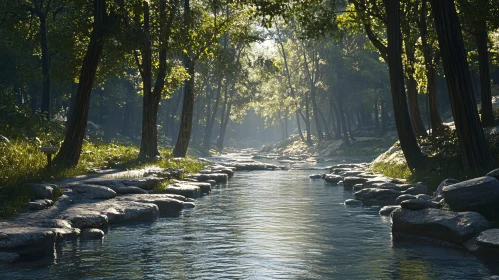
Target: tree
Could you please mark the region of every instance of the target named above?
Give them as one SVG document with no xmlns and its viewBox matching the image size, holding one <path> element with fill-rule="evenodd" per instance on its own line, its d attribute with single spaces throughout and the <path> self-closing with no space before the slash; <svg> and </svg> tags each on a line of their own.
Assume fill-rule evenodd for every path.
<svg viewBox="0 0 499 280">
<path fill-rule="evenodd" d="M 459 141 L 460 153 L 464 168 L 470 170 L 476 170 L 482 167 L 490 167 L 492 160 L 487 145 L 476 107 L 471 80 L 464 47 L 460 23 L 457 15 L 456 8 L 453 1 L 449 0 L 442 1 L 438 0 L 430 0 L 438 38 L 451 104 L 457 134 Z"/>
<path fill-rule="evenodd" d="M 54 160 L 54 164 L 61 166 L 76 166 L 80 156 L 86 129 L 90 99 L 91 92 L 97 69 L 104 46 L 104 38 L 108 31 L 114 19 L 114 12 L 108 14 L 106 4 L 106 0 L 94 0 L 93 5 L 94 6 L 93 13 L 94 22 L 91 36 L 81 70 L 75 104 L 77 104 L 71 114 L 70 122 L 62 145 Z"/>
</svg>

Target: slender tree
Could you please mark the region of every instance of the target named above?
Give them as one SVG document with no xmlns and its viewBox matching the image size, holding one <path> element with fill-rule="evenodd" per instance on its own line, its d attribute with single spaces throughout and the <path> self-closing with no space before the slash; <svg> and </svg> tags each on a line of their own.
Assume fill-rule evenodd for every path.
<svg viewBox="0 0 499 280">
<path fill-rule="evenodd" d="M 457 14 L 454 1 L 450 0 L 430 0 L 433 15 L 438 36 L 438 38 L 446 79 L 457 134 L 459 141 L 460 153 L 464 168 L 471 170 L 475 170 L 481 167 L 490 167 L 492 161 L 483 132 L 476 106 L 470 74 L 466 58 L 460 23 Z"/>
<path fill-rule="evenodd" d="M 93 4 L 94 8 L 93 15 L 94 19 L 93 24 L 93 28 L 90 40 L 81 69 L 76 97 L 76 105 L 72 111 L 69 125 L 63 142 L 59 152 L 54 159 L 54 164 L 65 167 L 76 166 L 80 157 L 83 141 L 85 135 L 90 101 L 90 97 L 96 73 L 100 60 L 104 46 L 104 38 L 114 18 L 114 13 L 108 14 L 106 6 L 106 0 L 94 0 Z"/>
</svg>

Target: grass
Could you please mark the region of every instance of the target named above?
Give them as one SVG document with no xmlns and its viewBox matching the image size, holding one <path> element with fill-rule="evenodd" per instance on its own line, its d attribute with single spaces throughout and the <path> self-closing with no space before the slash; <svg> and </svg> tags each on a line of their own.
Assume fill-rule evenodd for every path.
<svg viewBox="0 0 499 280">
<path fill-rule="evenodd" d="M 115 143 L 98 143 L 84 142 L 79 163 L 76 167 L 67 169 L 55 169 L 51 173 L 45 170 L 47 162 L 46 156 L 39 151 L 39 142 L 22 139 L 17 139 L 0 145 L 0 206 L 0 217 L 13 217 L 23 210 L 31 195 L 28 183 L 46 183 L 69 177 L 93 173 L 98 169 L 105 169 L 114 168 L 121 169 L 142 168 L 152 164 L 164 168 L 182 168 L 188 173 L 199 172 L 204 164 L 191 157 L 180 159 L 173 158 L 171 150 L 161 148 L 162 159 L 155 162 L 140 162 L 137 158 L 140 150 L 134 146 L 119 145 Z M 57 197 L 62 195 L 62 190 L 56 190 Z"/>
<path fill-rule="evenodd" d="M 402 164 L 394 164 L 387 162 L 381 162 L 371 165 L 371 170 L 376 173 L 380 173 L 384 175 L 392 178 L 396 178 L 405 179 L 409 182 L 412 182 L 414 178 L 412 178 L 412 173 L 406 163 Z"/>
</svg>

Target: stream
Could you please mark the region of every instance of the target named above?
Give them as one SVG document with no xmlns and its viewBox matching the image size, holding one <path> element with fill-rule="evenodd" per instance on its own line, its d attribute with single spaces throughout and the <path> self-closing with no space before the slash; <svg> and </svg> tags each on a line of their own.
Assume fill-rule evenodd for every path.
<svg viewBox="0 0 499 280">
<path fill-rule="evenodd" d="M 38 265 L 26 263 L 0 267 L 1 279 L 248 279 L 483 279 L 499 273 L 499 264 L 482 262 L 466 251 L 415 240 L 392 240 L 389 217 L 378 216 L 378 207 L 350 207 L 343 204 L 344 200 L 353 198 L 352 193 L 340 187 L 325 184 L 323 180 L 310 180 L 307 175 L 318 172 L 313 170 L 292 170 L 288 171 L 267 171 L 237 172 L 229 184 L 215 187 L 211 195 L 198 199 L 196 208 L 184 211 L 177 218 L 162 218 L 156 223 L 126 226 L 110 227 L 104 241 L 68 242 L 58 248 L 54 263 L 47 265 Z M 338 158 L 338 163 L 345 161 Z"/>
</svg>

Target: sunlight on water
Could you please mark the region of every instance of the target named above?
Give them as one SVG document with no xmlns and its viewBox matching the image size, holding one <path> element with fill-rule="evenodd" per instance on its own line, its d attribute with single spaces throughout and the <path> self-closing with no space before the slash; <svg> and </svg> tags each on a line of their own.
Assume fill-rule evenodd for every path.
<svg viewBox="0 0 499 280">
<path fill-rule="evenodd" d="M 392 241 L 389 219 L 378 216 L 376 207 L 345 207 L 343 201 L 352 197 L 351 192 L 345 192 L 342 187 L 324 185 L 322 180 L 312 181 L 307 178 L 312 171 L 287 171 L 237 173 L 229 185 L 217 187 L 212 195 L 199 200 L 195 209 L 185 211 L 179 218 L 165 218 L 156 223 L 110 228 L 104 242 L 69 242 L 57 249 L 57 258 L 54 264 L 43 268 L 30 268 L 27 264 L 0 268 L 2 279 L 412 279 L 482 279 L 491 273 L 490 268 L 466 252 L 417 241 Z"/>
</svg>

